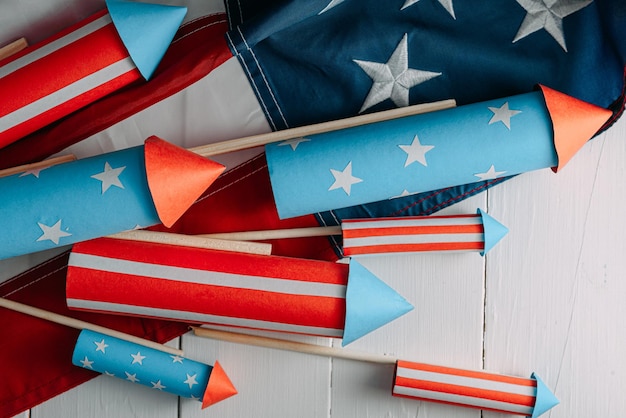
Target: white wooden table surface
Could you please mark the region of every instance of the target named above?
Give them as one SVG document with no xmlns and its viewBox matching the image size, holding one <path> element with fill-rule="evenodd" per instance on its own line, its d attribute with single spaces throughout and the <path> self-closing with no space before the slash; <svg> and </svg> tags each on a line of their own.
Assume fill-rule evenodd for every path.
<svg viewBox="0 0 626 418">
<path fill-rule="evenodd" d="M 626 202 L 626 119 L 621 120 L 611 129 L 585 146 L 560 174 L 546 170 L 524 174 L 439 213 L 467 213 L 480 207 L 511 229 L 509 234 L 484 258 L 474 253 L 443 255 L 380 256 L 364 259 L 364 264 L 416 306 L 414 311 L 348 346 L 361 351 L 390 354 L 402 359 L 523 376 L 536 371 L 562 402 L 545 416 L 553 418 L 620 417 L 626 415 L 626 372 L 624 319 L 626 315 L 626 220 L 623 215 Z M 240 394 L 202 411 L 199 402 L 181 399 L 112 378 L 97 378 L 19 415 L 23 417 L 139 417 L 162 418 L 239 417 L 322 417 L 345 418 L 354 417 L 503 418 L 507 415 L 391 397 L 393 367 L 326 358 L 213 341 L 186 335 L 170 344 L 180 345 L 189 357 L 209 363 L 219 360 Z M 72 7 L 94 7 L 100 1 L 58 1 Z M 304 337 L 299 340 L 332 345 L 329 339 Z M 8 22 L 3 12 L 12 8 L 3 1 L 0 26 Z M 11 266 L 5 263 L 1 275 L 9 275 Z M 55 12 L 51 7 L 42 14 Z"/>
</svg>

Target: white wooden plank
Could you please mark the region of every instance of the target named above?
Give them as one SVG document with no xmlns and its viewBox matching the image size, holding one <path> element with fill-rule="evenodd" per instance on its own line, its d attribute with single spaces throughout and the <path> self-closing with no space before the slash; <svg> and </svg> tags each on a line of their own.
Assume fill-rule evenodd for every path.
<svg viewBox="0 0 626 418">
<path fill-rule="evenodd" d="M 486 368 L 521 375 L 536 371 L 562 402 L 547 417 L 622 417 L 626 409 L 626 399 L 623 395 L 626 364 L 623 354 L 626 338 L 622 326 L 625 313 L 626 282 L 623 273 L 626 268 L 626 222 L 622 213 L 626 202 L 625 161 L 626 153 L 626 120 L 622 120 L 606 133 L 587 144 L 562 172 L 556 175 L 548 171 L 525 174 L 490 191 L 489 208 L 493 215 L 508 223 L 511 230 L 507 241 L 493 250 L 487 257 L 485 361 Z M 503 417 L 496 413 L 484 417 Z"/>
<path fill-rule="evenodd" d="M 459 253 L 455 254 L 436 254 L 374 256 L 362 259 L 365 266 L 401 294 L 416 307 L 413 311 L 356 341 L 347 347 L 362 351 L 391 355 L 405 360 L 478 370 L 482 368 L 483 302 L 484 265 L 483 260 L 477 253 Z M 431 418 L 446 417 L 480 417 L 478 410 L 392 397 L 391 392 L 394 367 L 361 363 L 344 360 L 333 360 L 332 365 L 332 417 L 404 417 L 427 416 Z M 474 213 L 477 207 L 485 208 L 486 197 L 483 193 L 437 214 Z"/>
<path fill-rule="evenodd" d="M 324 357 L 310 356 L 297 353 L 217 341 L 185 334 L 182 345 L 186 356 L 211 364 L 218 360 L 237 389 L 239 394 L 201 411 L 199 402 L 190 400 L 181 400 L 181 418 L 197 418 L 209 416 L 222 417 L 279 417 L 320 418 L 329 416 L 330 359 Z M 329 339 L 260 332 L 256 334 L 316 344 L 328 344 Z"/>
</svg>

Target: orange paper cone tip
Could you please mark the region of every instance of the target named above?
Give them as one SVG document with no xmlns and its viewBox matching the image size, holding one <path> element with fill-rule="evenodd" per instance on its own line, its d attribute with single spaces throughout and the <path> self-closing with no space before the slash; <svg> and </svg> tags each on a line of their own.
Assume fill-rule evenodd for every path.
<svg viewBox="0 0 626 418">
<path fill-rule="evenodd" d="M 185 149 L 169 143 L 153 135 L 145 141 L 145 164 L 148 184 L 157 213 L 162 223 L 167 227 L 171 227 L 183 214 L 220 175 L 224 170 L 225 166 L 205 158 Z"/>
<path fill-rule="evenodd" d="M 211 372 L 206 390 L 202 402 L 202 409 L 221 401 L 238 393 L 230 380 L 219 363 L 216 361 Z"/>
<path fill-rule="evenodd" d="M 540 85 L 553 124 L 554 142 L 559 164 L 553 168 L 553 172 L 558 172 L 588 140 L 593 137 L 612 115 L 611 111 L 603 108 L 577 99 L 544 86 Z"/>
</svg>

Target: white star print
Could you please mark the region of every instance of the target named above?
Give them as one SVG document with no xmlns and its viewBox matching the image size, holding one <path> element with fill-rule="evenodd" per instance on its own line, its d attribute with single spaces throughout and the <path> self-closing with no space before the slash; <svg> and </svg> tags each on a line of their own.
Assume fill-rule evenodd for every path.
<svg viewBox="0 0 626 418">
<path fill-rule="evenodd" d="M 39 168 L 35 168 L 24 172 L 18 177 L 24 177 L 29 175 L 33 175 L 34 177 L 39 178 L 40 174 L 40 172 L 51 167 L 41 167 Z"/>
<path fill-rule="evenodd" d="M 341 187 L 348 196 L 349 196 L 351 192 L 351 185 L 362 182 L 363 180 L 352 175 L 352 162 L 350 161 L 343 171 L 331 169 L 330 170 L 336 181 L 330 186 L 329 191 L 337 189 Z"/>
<path fill-rule="evenodd" d="M 411 69 L 408 68 L 408 51 L 407 34 L 404 34 L 402 39 L 387 62 L 385 63 L 357 60 L 352 60 L 360 66 L 373 81 L 372 86 L 359 113 L 387 99 L 391 99 L 397 107 L 409 106 L 409 90 L 413 87 L 442 74 L 441 73 Z"/>
<path fill-rule="evenodd" d="M 182 364 L 184 359 L 183 357 L 176 355 L 171 355 L 169 356 L 173 359 L 173 363 L 178 363 Z"/>
<path fill-rule="evenodd" d="M 501 171 L 499 172 L 495 171 L 495 169 L 494 165 L 491 165 L 491 166 L 487 172 L 474 174 L 474 176 L 478 177 L 481 180 L 492 180 L 500 177 L 507 172 L 505 171 Z"/>
<path fill-rule="evenodd" d="M 562 20 L 569 15 L 580 10 L 590 4 L 594 0 L 516 0 L 527 12 L 513 41 L 514 43 L 539 30 L 544 29 L 559 43 L 563 50 L 567 52 Z"/>
<path fill-rule="evenodd" d="M 102 182 L 102 189 L 101 193 L 104 194 L 111 186 L 115 186 L 124 189 L 123 185 L 119 179 L 119 177 L 122 172 L 127 166 L 123 166 L 118 168 L 112 168 L 108 162 L 105 162 L 104 171 L 90 177 L 98 180 Z"/>
<path fill-rule="evenodd" d="M 418 162 L 424 166 L 427 166 L 427 163 L 425 154 L 431 150 L 436 147 L 429 145 L 422 145 L 419 140 L 416 134 L 411 145 L 398 145 L 401 149 L 407 153 L 407 158 L 404 167 L 406 167 L 414 162 Z"/>
<path fill-rule="evenodd" d="M 104 343 L 106 342 L 104 340 L 103 338 L 101 342 L 98 342 L 94 341 L 94 344 L 97 346 L 96 351 L 100 351 L 103 353 L 105 353 L 105 349 L 110 345 Z"/>
<path fill-rule="evenodd" d="M 146 356 L 142 356 L 138 350 L 137 354 L 131 354 L 131 356 L 133 359 L 132 363 L 130 364 L 140 363 L 138 364 L 143 365 L 142 361 L 146 358 Z"/>
<path fill-rule="evenodd" d="M 509 103 L 505 102 L 500 108 L 494 107 L 488 107 L 490 111 L 494 113 L 488 124 L 492 124 L 498 122 L 502 122 L 509 130 L 511 129 L 510 122 L 510 118 L 522 112 L 519 110 L 513 110 L 509 109 Z"/>
<path fill-rule="evenodd" d="M 452 0 L 438 0 L 440 4 L 444 7 L 453 18 L 456 19 L 454 11 L 453 6 Z M 410 6 L 411 6 L 419 1 L 420 0 L 406 0 L 404 4 L 401 8 L 401 10 L 403 10 Z"/>
<path fill-rule="evenodd" d="M 196 380 L 197 373 L 192 376 L 191 376 L 188 374 L 186 374 L 187 378 L 183 383 L 184 383 L 188 384 L 190 389 L 191 389 L 193 385 L 198 384 L 198 383 Z"/>
<path fill-rule="evenodd" d="M 278 144 L 278 146 L 287 146 L 287 145 L 291 146 L 292 150 L 295 151 L 300 143 L 304 142 L 308 142 L 312 141 L 308 138 L 300 137 L 301 138 L 296 138 L 284 141 Z"/>
<path fill-rule="evenodd" d="M 153 386 L 152 385 L 152 389 L 162 390 L 166 388 L 166 386 L 162 385 L 160 380 L 156 381 L 158 382 L 150 382 Z"/>
<path fill-rule="evenodd" d="M 83 366 L 84 368 L 88 368 L 93 369 L 92 364 L 95 362 L 88 359 L 86 355 L 85 357 L 82 361 L 81 359 L 80 362 Z"/>
<path fill-rule="evenodd" d="M 327 6 L 318 13 L 318 15 L 320 15 L 324 13 L 338 5 L 344 2 L 346 0 L 331 0 Z"/>
<path fill-rule="evenodd" d="M 104 371 L 104 374 L 108 376 L 115 377 L 115 374 L 113 373 L 107 372 L 109 371 Z"/>
<path fill-rule="evenodd" d="M 48 226 L 42 223 L 37 222 L 39 226 L 43 233 L 36 241 L 41 241 L 48 240 L 52 241 L 56 245 L 58 245 L 60 238 L 70 236 L 73 234 L 61 231 L 61 224 L 62 220 L 60 219 L 52 226 Z"/>
<path fill-rule="evenodd" d="M 126 380 L 128 380 L 134 383 L 136 383 L 140 381 L 136 376 L 136 373 L 132 374 L 129 373 L 125 371 L 126 377 L 127 375 Z"/>
</svg>

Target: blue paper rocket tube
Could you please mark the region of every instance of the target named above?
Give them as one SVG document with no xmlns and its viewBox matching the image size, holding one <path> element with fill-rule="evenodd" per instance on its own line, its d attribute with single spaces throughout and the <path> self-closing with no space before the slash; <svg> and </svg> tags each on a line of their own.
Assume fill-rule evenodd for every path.
<svg viewBox="0 0 626 418">
<path fill-rule="evenodd" d="M 152 136 L 141 146 L 0 178 L 0 231 L 0 259 L 39 251 L 136 228 L 162 223 L 170 227 L 224 170 L 223 166 Z"/>
<path fill-rule="evenodd" d="M 237 392 L 218 362 L 211 366 L 176 355 L 172 355 L 155 349 L 89 330 L 82 330 L 77 340 L 72 357 L 72 363 L 77 366 L 131 382 L 147 386 L 154 390 L 166 392 L 183 397 L 201 400 L 204 408 L 236 394 Z"/>
<path fill-rule="evenodd" d="M 395 197 L 501 177 L 549 167 L 558 170 L 597 132 L 613 113 L 609 111 L 541 86 L 540 91 L 430 113 L 411 116 L 299 138 L 265 146 L 272 187 L 279 216 L 286 218 L 373 202 Z"/>
</svg>

